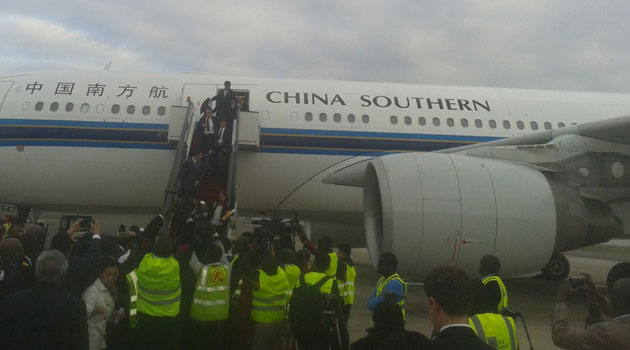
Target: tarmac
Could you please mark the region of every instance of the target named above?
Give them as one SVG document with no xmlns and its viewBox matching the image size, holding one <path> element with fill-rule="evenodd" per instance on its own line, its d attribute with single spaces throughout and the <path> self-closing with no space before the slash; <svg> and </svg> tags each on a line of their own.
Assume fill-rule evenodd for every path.
<svg viewBox="0 0 630 350">
<path fill-rule="evenodd" d="M 521 312 L 525 318 L 534 349 L 561 349 L 554 346 L 551 337 L 551 318 L 556 292 L 560 282 L 549 281 L 535 278 L 504 279 L 509 297 L 509 304 Z M 358 340 L 367 334 L 365 330 L 372 326 L 371 313 L 365 305 L 379 277 L 369 263 L 365 249 L 355 249 L 352 254 L 356 264 L 357 274 L 355 300 L 349 321 L 349 331 L 351 342 Z M 606 277 L 609 269 L 621 260 L 630 261 L 630 248 L 624 258 L 611 259 L 604 253 L 600 253 L 599 257 L 578 256 L 580 252 L 566 254 L 571 266 L 570 276 L 578 276 L 582 273 L 587 273 L 591 275 L 596 285 L 605 285 Z M 433 331 L 427 312 L 427 301 L 421 284 L 415 284 L 408 287 L 408 296 L 406 304 L 406 329 L 416 331 L 429 336 Z M 569 319 L 571 326 L 577 329 L 583 329 L 585 319 L 587 315 L 587 305 L 583 303 L 569 304 Z M 523 324 L 521 320 L 517 320 L 517 334 L 520 349 L 530 349 Z"/>
</svg>

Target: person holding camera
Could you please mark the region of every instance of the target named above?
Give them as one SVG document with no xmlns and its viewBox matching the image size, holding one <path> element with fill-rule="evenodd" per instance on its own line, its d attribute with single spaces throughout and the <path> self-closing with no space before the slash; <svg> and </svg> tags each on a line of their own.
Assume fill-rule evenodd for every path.
<svg viewBox="0 0 630 350">
<path fill-rule="evenodd" d="M 557 291 L 556 300 L 552 318 L 552 339 L 555 345 L 564 349 L 594 350 L 599 349 L 630 349 L 630 278 L 621 278 L 613 284 L 610 301 L 611 308 L 610 313 L 614 317 L 611 321 L 594 324 L 583 330 L 572 329 L 569 324 L 567 314 L 567 303 L 571 294 L 570 280 L 562 284 Z M 573 282 L 573 289 L 577 288 L 579 283 Z"/>
</svg>

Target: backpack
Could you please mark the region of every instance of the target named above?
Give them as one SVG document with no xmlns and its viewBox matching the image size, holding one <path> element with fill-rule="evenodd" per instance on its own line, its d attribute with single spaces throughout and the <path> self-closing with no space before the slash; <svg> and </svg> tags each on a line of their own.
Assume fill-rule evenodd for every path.
<svg viewBox="0 0 630 350">
<path fill-rule="evenodd" d="M 321 293 L 320 288 L 333 276 L 326 276 L 321 279 L 314 285 L 308 285 L 305 283 L 304 274 L 300 274 L 300 286 L 294 290 L 289 305 L 289 324 L 295 336 L 307 336 L 310 334 L 316 334 L 324 326 L 323 317 L 323 312 L 327 302 L 326 297 Z"/>
</svg>

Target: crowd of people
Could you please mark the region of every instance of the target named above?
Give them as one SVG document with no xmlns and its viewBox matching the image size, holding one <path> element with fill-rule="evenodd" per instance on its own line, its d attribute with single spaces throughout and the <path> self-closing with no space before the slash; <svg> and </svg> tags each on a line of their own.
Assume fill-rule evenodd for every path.
<svg viewBox="0 0 630 350">
<path fill-rule="evenodd" d="M 14 226 L 0 241 L 1 272 L 0 281 L 0 348 L 5 349 L 396 349 L 519 349 L 515 319 L 520 316 L 509 307 L 507 290 L 499 275 L 501 264 L 495 256 L 487 255 L 481 259 L 478 270 L 481 278 L 472 280 L 459 267 L 438 266 L 423 281 L 433 333 L 425 335 L 405 328 L 407 284 L 397 273 L 397 257 L 391 253 L 382 253 L 376 270 L 381 275 L 365 306 L 372 311 L 373 327 L 367 330 L 367 335 L 350 344 L 347 324 L 354 302 L 355 267 L 349 244 L 339 244 L 335 252 L 331 236 L 322 236 L 315 246 L 302 231 L 298 232 L 304 248 L 297 251 L 287 248 L 271 252 L 268 239 L 261 232 L 245 233 L 231 241 L 219 235 L 213 225 L 205 227 L 194 220 L 186 220 L 179 233 L 170 236 L 158 234 L 168 218 L 179 210 L 174 208 L 153 218 L 143 230 L 135 225 L 114 235 L 102 235 L 99 222 L 76 222 L 67 231 L 58 233 L 52 239 L 50 249 L 44 251 L 44 237 L 38 229 L 24 231 Z M 611 270 L 607 280 L 609 296 L 599 294 L 588 275 L 579 288 L 565 282 L 559 289 L 552 324 L 552 339 L 557 346 L 568 349 L 627 349 L 630 342 L 630 263 L 621 263 Z M 567 302 L 572 291 L 579 289 L 591 297 L 587 327 L 571 328 L 567 319 Z"/>
</svg>

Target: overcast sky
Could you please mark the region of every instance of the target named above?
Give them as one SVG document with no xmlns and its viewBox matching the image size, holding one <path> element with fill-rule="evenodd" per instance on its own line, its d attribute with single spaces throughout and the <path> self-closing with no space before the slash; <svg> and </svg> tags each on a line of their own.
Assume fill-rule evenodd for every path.
<svg viewBox="0 0 630 350">
<path fill-rule="evenodd" d="M 102 68 L 111 61 L 113 70 L 161 72 L 205 72 L 218 74 L 317 79 L 328 79 L 571 90 L 630 92 L 630 2 L 626 1 L 418 1 L 345 1 L 246 1 L 217 2 L 206 0 L 104 0 L 16 1 L 4 0 L 0 6 L 0 75 L 26 71 L 74 68 Z"/>
</svg>

